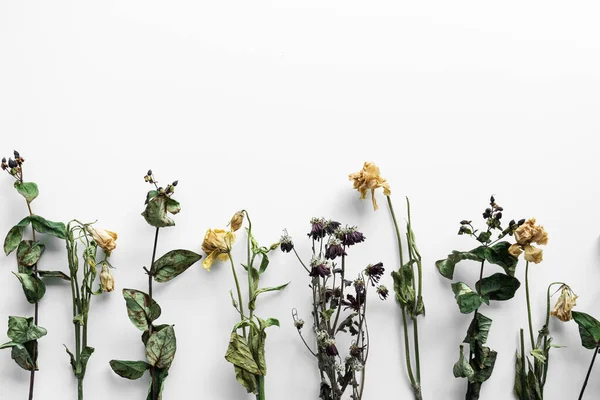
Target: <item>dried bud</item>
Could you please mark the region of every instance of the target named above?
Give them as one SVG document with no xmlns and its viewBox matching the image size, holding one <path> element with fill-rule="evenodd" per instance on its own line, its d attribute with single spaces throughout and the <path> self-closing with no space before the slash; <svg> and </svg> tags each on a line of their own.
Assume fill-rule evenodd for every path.
<svg viewBox="0 0 600 400">
<path fill-rule="evenodd" d="M 107 264 L 104 264 L 101 271 L 100 276 L 101 285 L 103 293 L 104 292 L 110 292 L 114 290 L 114 279 L 110 270 Z"/>
<path fill-rule="evenodd" d="M 152 174 L 153 174 L 151 169 L 149 169 L 147 173 L 148 176 L 152 176 Z"/>
<path fill-rule="evenodd" d="M 176 182 L 175 180 L 172 184 L 173 187 L 174 185 L 174 187 L 178 185 L 178 179 Z"/>
<path fill-rule="evenodd" d="M 459 223 L 462 225 L 466 225 L 471 224 L 472 221 L 467 220 L 463 220 Z"/>
<path fill-rule="evenodd" d="M 551 312 L 551 315 L 556 317 L 560 320 L 564 322 L 570 321 L 572 318 L 572 310 L 576 304 L 577 295 L 575 295 L 571 288 L 567 285 L 563 285 L 562 288 L 561 294 L 554 308 Z"/>
<path fill-rule="evenodd" d="M 93 240 L 97 243 L 99 247 L 103 249 L 107 253 L 112 252 L 116 247 L 116 242 L 118 235 L 114 232 L 107 230 L 101 229 L 97 229 L 89 225 L 87 228 L 88 232 L 92 235 Z"/>
<path fill-rule="evenodd" d="M 300 330 L 302 329 L 305 323 L 304 320 L 300 319 L 298 319 L 294 321 L 294 324 L 297 329 Z"/>
<path fill-rule="evenodd" d="M 13 151 L 14 155 L 15 159 L 21 158 L 20 157 L 20 155 L 18 151 L 15 150 Z"/>
<path fill-rule="evenodd" d="M 9 168 L 16 168 L 18 165 L 16 161 L 15 161 L 11 158 L 9 158 L 8 163 Z"/>
<path fill-rule="evenodd" d="M 239 211 L 235 213 L 230 222 L 230 226 L 231 230 L 235 232 L 235 231 L 239 230 L 242 225 L 244 221 L 244 213 L 243 211 Z"/>
</svg>

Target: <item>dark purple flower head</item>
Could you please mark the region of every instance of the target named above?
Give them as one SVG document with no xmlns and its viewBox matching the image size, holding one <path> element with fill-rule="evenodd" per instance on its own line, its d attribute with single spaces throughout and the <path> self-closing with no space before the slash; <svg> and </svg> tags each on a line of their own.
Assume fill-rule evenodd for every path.
<svg viewBox="0 0 600 400">
<path fill-rule="evenodd" d="M 288 253 L 292 251 L 294 247 L 294 245 L 291 237 L 286 233 L 284 233 L 280 240 L 280 247 L 281 251 Z"/>
<path fill-rule="evenodd" d="M 369 276 L 369 280 L 373 286 L 378 283 L 383 274 L 384 274 L 385 270 L 382 263 L 380 262 L 378 263 L 373 265 L 369 264 L 365 270 L 365 275 Z"/>
<path fill-rule="evenodd" d="M 356 297 L 350 294 L 347 294 L 346 299 L 347 300 L 342 300 L 342 304 L 346 307 L 343 309 L 351 309 L 358 312 L 360 309 L 364 304 L 366 300 L 366 292 L 362 291 L 363 292 L 357 292 L 357 296 Z"/>
<path fill-rule="evenodd" d="M 364 242 L 366 238 L 361 232 L 357 231 L 357 227 L 347 227 L 345 228 L 341 228 L 336 231 L 336 235 L 342 242 L 346 246 L 352 246 L 355 244 Z"/>
<path fill-rule="evenodd" d="M 353 283 L 356 293 L 364 293 L 365 291 L 365 283 L 363 279 L 356 279 Z"/>
<path fill-rule="evenodd" d="M 311 262 L 311 270 L 309 274 L 309 276 L 314 277 L 321 277 L 323 278 L 328 276 L 331 275 L 331 271 L 330 267 L 327 262 L 327 261 L 315 258 Z"/>
<path fill-rule="evenodd" d="M 335 238 L 331 238 L 328 243 L 326 247 L 325 257 L 328 259 L 332 260 L 338 257 L 344 256 L 347 255 L 345 252 L 340 240 Z"/>
<path fill-rule="evenodd" d="M 386 286 L 382 285 L 379 285 L 376 290 L 381 300 L 385 300 L 387 299 L 389 295 L 389 291 Z"/>
<path fill-rule="evenodd" d="M 330 220 L 326 222 L 325 227 L 326 234 L 330 235 L 334 234 L 334 232 L 340 228 L 341 224 L 341 223 L 338 222 L 333 220 Z"/>
<path fill-rule="evenodd" d="M 9 168 L 16 168 L 18 165 L 16 161 L 11 158 L 9 158 L 8 163 Z"/>
<path fill-rule="evenodd" d="M 324 218 L 312 218 L 310 222 L 311 222 L 311 232 L 307 235 L 310 237 L 314 240 L 317 240 L 325 237 L 326 233 L 325 228 L 325 223 L 326 225 Z"/>
<path fill-rule="evenodd" d="M 349 352 L 352 357 L 356 358 L 360 358 L 365 348 L 364 346 L 358 346 L 357 344 L 353 343 L 350 348 L 350 350 Z"/>
<path fill-rule="evenodd" d="M 339 353 L 335 343 L 330 343 L 325 346 L 325 350 L 328 356 L 335 356 L 339 355 Z"/>
</svg>

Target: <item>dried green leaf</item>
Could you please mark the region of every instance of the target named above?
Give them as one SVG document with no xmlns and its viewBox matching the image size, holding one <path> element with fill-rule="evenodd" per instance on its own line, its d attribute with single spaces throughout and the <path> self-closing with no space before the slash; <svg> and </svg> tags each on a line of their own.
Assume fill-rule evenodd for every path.
<svg viewBox="0 0 600 400">
<path fill-rule="evenodd" d="M 254 375 L 261 375 L 261 372 L 253 356 L 253 355 L 244 338 L 235 332 L 232 332 L 228 348 L 225 357 L 226 360 L 236 366 Z"/>
<path fill-rule="evenodd" d="M 41 243 L 30 240 L 22 240 L 18 246 L 17 251 L 17 260 L 20 265 L 28 267 L 31 267 L 36 264 L 39 260 L 45 249 L 45 246 Z"/>
<path fill-rule="evenodd" d="M 14 186 L 21 195 L 25 198 L 28 203 L 31 203 L 39 194 L 39 192 L 37 184 L 32 182 L 22 182 L 18 180 L 14 182 Z"/>
<path fill-rule="evenodd" d="M 127 311 L 130 320 L 136 327 L 142 331 L 146 331 L 151 323 L 160 317 L 161 313 L 161 309 L 159 305 L 145 293 L 134 289 L 123 289 L 123 297 L 125 298 Z"/>
<path fill-rule="evenodd" d="M 146 356 L 150 365 L 160 368 L 168 369 L 170 366 L 174 358 L 176 350 L 176 338 L 173 326 L 169 326 L 158 332 L 153 332 L 146 345 Z"/>
<path fill-rule="evenodd" d="M 457 282 L 451 285 L 451 286 L 461 313 L 467 314 L 473 312 L 479 308 L 482 304 L 482 300 L 478 293 L 472 290 L 469 286 L 462 282 Z"/>
<path fill-rule="evenodd" d="M 6 255 L 8 255 L 15 250 L 18 246 L 22 239 L 25 227 L 29 225 L 30 221 L 29 217 L 26 217 L 18 223 L 18 224 L 11 228 L 6 237 L 4 243 L 4 250 Z"/>
<path fill-rule="evenodd" d="M 8 329 L 7 336 L 14 342 L 22 344 L 31 341 L 36 340 L 46 335 L 47 333 L 46 329 L 36 326 L 33 322 L 33 317 L 27 318 L 15 316 L 9 316 L 8 321 Z"/>
<path fill-rule="evenodd" d="M 464 346 L 460 344 L 459 356 L 459 360 L 454 364 L 453 369 L 453 373 L 455 377 L 459 378 L 459 377 L 471 379 L 474 374 L 474 371 L 468 361 L 465 357 L 463 352 Z"/>
<path fill-rule="evenodd" d="M 179 207 L 175 207 L 173 202 L 177 202 L 164 194 L 159 194 L 149 199 L 142 215 L 149 225 L 156 227 L 165 227 L 174 226 L 175 224 L 174 220 L 168 216 L 168 212 L 171 212 L 175 210 L 179 211 Z"/>
<path fill-rule="evenodd" d="M 62 279 L 66 281 L 70 281 L 71 279 L 69 276 L 64 273 L 60 271 L 52 271 L 38 270 L 38 274 L 43 278 L 58 278 Z"/>
<path fill-rule="evenodd" d="M 170 281 L 185 271 L 195 263 L 200 260 L 202 256 L 194 252 L 187 250 L 177 249 L 179 250 L 173 250 L 156 260 L 152 266 L 150 271 L 156 282 L 162 283 Z"/>
<path fill-rule="evenodd" d="M 45 285 L 38 277 L 30 275 L 26 273 L 12 273 L 18 278 L 22 285 L 26 298 L 30 304 L 34 304 L 38 301 L 42 299 L 46 291 Z"/>
<path fill-rule="evenodd" d="M 585 348 L 590 349 L 596 349 L 600 344 L 600 322 L 593 317 L 585 313 L 573 311 L 572 314 L 573 319 L 579 327 L 579 331 L 581 339 L 582 344 Z"/>
<path fill-rule="evenodd" d="M 40 233 L 47 234 L 65 240 L 67 235 L 65 223 L 60 222 L 56 222 L 50 221 L 38 215 L 32 215 L 30 218 L 34 230 Z"/>
<path fill-rule="evenodd" d="M 146 371 L 150 368 L 149 364 L 143 361 L 133 361 L 111 360 L 109 364 L 114 372 L 118 375 L 124 378 L 132 380 L 136 380 L 142 377 Z"/>
<path fill-rule="evenodd" d="M 476 283 L 476 287 L 480 287 L 482 296 L 486 297 L 491 300 L 500 301 L 504 301 L 513 298 L 516 292 L 520 288 L 520 283 L 518 279 L 512 276 L 500 273 L 496 273 L 488 277 L 484 278 Z"/>
</svg>

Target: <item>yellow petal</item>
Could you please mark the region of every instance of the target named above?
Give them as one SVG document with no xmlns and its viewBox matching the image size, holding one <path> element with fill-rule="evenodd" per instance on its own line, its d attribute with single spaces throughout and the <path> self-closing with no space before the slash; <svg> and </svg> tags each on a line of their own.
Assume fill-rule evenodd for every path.
<svg viewBox="0 0 600 400">
<path fill-rule="evenodd" d="M 218 253 L 217 251 L 213 251 L 206 257 L 202 263 L 202 267 L 208 271 L 210 272 L 210 269 Z"/>
</svg>

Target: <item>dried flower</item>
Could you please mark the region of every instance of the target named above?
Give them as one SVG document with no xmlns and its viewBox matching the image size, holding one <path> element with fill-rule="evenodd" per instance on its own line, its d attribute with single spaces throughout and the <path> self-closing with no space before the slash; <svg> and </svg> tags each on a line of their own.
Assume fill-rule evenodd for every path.
<svg viewBox="0 0 600 400">
<path fill-rule="evenodd" d="M 235 232 L 235 231 L 239 230 L 243 223 L 244 219 L 244 213 L 243 211 L 239 211 L 235 213 L 230 222 L 231 231 Z"/>
<path fill-rule="evenodd" d="M 575 295 L 571 288 L 567 285 L 563 285 L 561 293 L 554 308 L 551 312 L 551 315 L 556 317 L 560 320 L 564 322 L 570 321 L 572 318 L 572 310 L 576 304 L 577 295 Z"/>
<path fill-rule="evenodd" d="M 336 237 L 341 240 L 342 244 L 345 246 L 352 246 L 355 244 L 364 242 L 366 238 L 362 233 L 358 231 L 356 227 L 348 227 L 336 230 Z"/>
<path fill-rule="evenodd" d="M 208 229 L 205 235 L 202 245 L 202 249 L 207 255 L 202 264 L 203 268 L 209 271 L 212 264 L 216 258 L 222 261 L 227 261 L 229 258 L 229 254 L 232 244 L 235 240 L 235 233 L 229 230 L 217 229 Z"/>
<path fill-rule="evenodd" d="M 523 251 L 521 245 L 517 244 L 512 244 L 509 248 L 508 252 L 513 256 L 517 258 L 520 256 Z"/>
<path fill-rule="evenodd" d="M 314 277 L 325 277 L 331 275 L 331 271 L 330 267 L 326 261 L 316 258 L 311 261 L 311 270 L 309 274 L 309 276 Z"/>
<path fill-rule="evenodd" d="M 107 253 L 112 252 L 116 247 L 116 242 L 118 235 L 114 232 L 108 230 L 102 229 L 97 229 L 90 225 L 88 225 L 87 228 L 88 232 L 91 234 L 93 239 L 98 245 L 101 248 Z"/>
<path fill-rule="evenodd" d="M 386 286 L 382 285 L 379 285 L 376 290 L 381 300 L 385 300 L 387 299 L 389 295 L 389 291 Z"/>
<path fill-rule="evenodd" d="M 311 232 L 307 235 L 310 237 L 314 240 L 317 240 L 325 237 L 326 235 L 325 225 L 326 223 L 324 219 L 325 218 L 312 218 L 310 222 L 311 224 Z"/>
<path fill-rule="evenodd" d="M 391 195 L 390 187 L 388 182 L 380 176 L 380 169 L 373 163 L 369 162 L 365 162 L 363 168 L 360 172 L 349 174 L 349 180 L 353 181 L 354 189 L 357 189 L 361 195 L 361 199 L 366 198 L 367 193 L 370 189 L 371 193 L 374 210 L 378 210 L 378 206 L 375 197 L 375 189 L 382 187 L 384 190 L 384 195 L 389 196 Z"/>
<path fill-rule="evenodd" d="M 365 275 L 369 276 L 369 280 L 374 287 L 376 283 L 378 283 L 380 279 L 383 275 L 385 271 L 385 269 L 382 262 L 373 265 L 369 264 L 365 270 Z"/>
<path fill-rule="evenodd" d="M 280 248 L 283 252 L 287 253 L 291 252 L 294 248 L 294 245 L 291 236 L 290 236 L 286 233 L 283 234 L 280 240 Z"/>
<path fill-rule="evenodd" d="M 305 323 L 304 320 L 300 319 L 298 319 L 294 321 L 294 324 L 297 329 L 300 330 L 302 329 Z"/>
<path fill-rule="evenodd" d="M 326 234 L 330 235 L 334 234 L 340 227 L 341 225 L 342 224 L 338 222 L 333 220 L 328 220 L 325 224 L 325 230 Z"/>
<path fill-rule="evenodd" d="M 100 278 L 102 290 L 104 292 L 112 292 L 114 289 L 114 279 L 111 272 L 109 267 L 107 264 L 103 264 L 102 269 L 100 274 Z"/>
<path fill-rule="evenodd" d="M 525 253 L 524 257 L 526 261 L 535 263 L 537 264 L 541 262 L 543 258 L 543 253 L 542 249 L 537 248 L 531 245 L 525 245 L 524 248 L 524 253 Z"/>
<path fill-rule="evenodd" d="M 325 257 L 328 259 L 332 260 L 338 257 L 345 256 L 346 254 L 342 245 L 342 243 L 339 239 L 332 237 L 331 237 L 326 247 Z"/>
<path fill-rule="evenodd" d="M 542 249 L 536 248 L 531 244 L 546 245 L 548 242 L 548 235 L 542 225 L 536 225 L 536 218 L 532 218 L 526 221 L 524 220 L 519 221 L 519 226 L 514 231 L 515 240 L 518 242 L 512 245 L 509 249 L 510 254 L 516 257 L 520 256 L 521 252 L 525 250 L 525 260 L 529 262 L 540 263 L 543 258 L 543 253 Z"/>
</svg>

